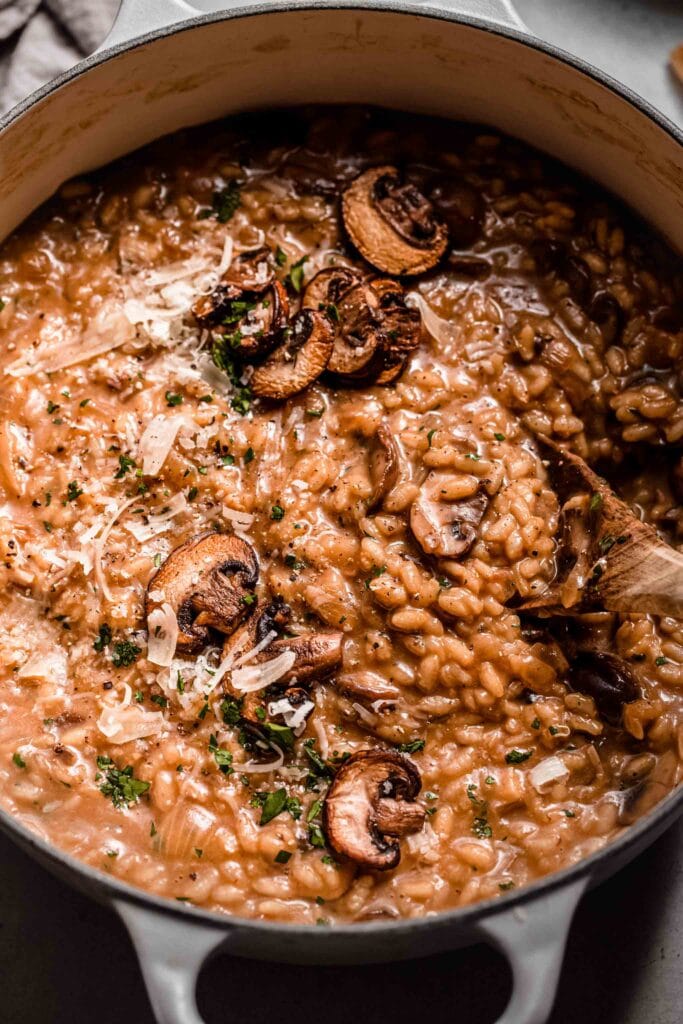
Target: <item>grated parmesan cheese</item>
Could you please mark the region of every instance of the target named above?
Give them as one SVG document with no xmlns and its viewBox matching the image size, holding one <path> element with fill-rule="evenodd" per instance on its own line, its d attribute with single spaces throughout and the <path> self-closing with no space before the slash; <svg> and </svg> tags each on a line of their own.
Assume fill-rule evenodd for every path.
<svg viewBox="0 0 683 1024">
<path fill-rule="evenodd" d="M 141 436 L 138 448 L 138 456 L 142 461 L 143 474 L 147 476 L 156 476 L 160 471 L 174 443 L 177 433 L 184 421 L 182 416 L 166 416 L 160 413 L 150 421 Z"/>
<path fill-rule="evenodd" d="M 148 660 L 154 664 L 164 667 L 171 665 L 175 651 L 179 629 L 176 615 L 169 603 L 165 602 L 160 607 L 153 610 L 148 617 Z"/>
</svg>

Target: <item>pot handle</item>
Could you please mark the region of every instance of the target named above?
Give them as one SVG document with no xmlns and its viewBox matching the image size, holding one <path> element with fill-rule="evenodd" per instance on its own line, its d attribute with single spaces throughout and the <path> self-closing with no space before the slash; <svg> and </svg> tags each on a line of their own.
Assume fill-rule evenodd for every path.
<svg viewBox="0 0 683 1024">
<path fill-rule="evenodd" d="M 577 905 L 590 880 L 585 876 L 576 881 L 480 923 L 477 929 L 483 940 L 503 953 L 511 966 L 513 978 L 512 994 L 505 1011 L 496 1024 L 545 1024 L 549 1017 L 554 1003 L 569 930 Z"/>
<path fill-rule="evenodd" d="M 137 954 L 150 1001 L 158 1024 L 203 1024 L 197 1008 L 195 993 L 198 976 L 204 963 L 227 938 L 225 927 L 214 927 L 198 921 L 186 922 L 169 915 L 115 899 L 113 906 L 128 930 Z"/>
<path fill-rule="evenodd" d="M 202 0 L 201 8 L 185 0 L 121 0 L 119 9 L 111 30 L 96 52 L 101 52 L 157 30 L 171 27 L 198 16 L 234 9 L 247 10 L 251 7 L 263 8 L 263 0 Z M 530 34 L 529 30 L 516 11 L 513 0 L 410 0 L 416 9 L 433 8 L 459 15 L 474 17 L 503 27 L 510 28 Z M 315 6 L 337 6 L 337 0 L 317 0 Z M 277 8 L 277 0 L 269 0 L 270 8 Z"/>
</svg>

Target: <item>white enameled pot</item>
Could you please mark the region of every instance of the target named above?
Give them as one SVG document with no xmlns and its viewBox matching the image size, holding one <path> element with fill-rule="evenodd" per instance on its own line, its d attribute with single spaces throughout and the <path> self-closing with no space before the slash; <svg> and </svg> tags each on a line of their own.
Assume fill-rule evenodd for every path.
<svg viewBox="0 0 683 1024">
<path fill-rule="evenodd" d="M 68 178 L 107 162 L 167 133 L 241 110 L 308 103 L 363 103 L 486 123 L 523 139 L 587 174 L 624 200 L 683 251 L 683 135 L 660 115 L 600 72 L 530 36 L 508 0 L 470 0 L 329 2 L 325 0 L 246 0 L 241 4 L 196 0 L 123 0 L 114 28 L 98 52 L 15 108 L 0 122 L 0 238 L 5 236 Z M 251 921 L 223 916 L 153 897 L 104 876 L 44 842 L 2 811 L 0 827 L 53 873 L 118 910 L 133 937 L 159 1024 L 201 1024 L 194 997 L 197 974 L 205 959 L 217 949 L 255 958 L 310 963 L 354 963 L 416 957 L 484 940 L 500 948 L 512 964 L 514 986 L 511 1000 L 498 1024 L 543 1024 L 551 1012 L 568 929 L 577 903 L 586 888 L 606 878 L 653 841 L 683 810 L 683 790 L 672 794 L 610 846 L 575 866 L 500 899 L 423 919 L 318 929 Z"/>
</svg>

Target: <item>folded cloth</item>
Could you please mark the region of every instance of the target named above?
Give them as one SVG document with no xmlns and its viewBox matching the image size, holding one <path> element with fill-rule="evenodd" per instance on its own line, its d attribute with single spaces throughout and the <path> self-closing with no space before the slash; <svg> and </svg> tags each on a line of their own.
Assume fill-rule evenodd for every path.
<svg viewBox="0 0 683 1024">
<path fill-rule="evenodd" d="M 119 0 L 18 0 L 0 0 L 0 112 L 6 111 L 34 90 L 65 70 L 97 48 L 107 34 L 119 5 Z"/>
</svg>

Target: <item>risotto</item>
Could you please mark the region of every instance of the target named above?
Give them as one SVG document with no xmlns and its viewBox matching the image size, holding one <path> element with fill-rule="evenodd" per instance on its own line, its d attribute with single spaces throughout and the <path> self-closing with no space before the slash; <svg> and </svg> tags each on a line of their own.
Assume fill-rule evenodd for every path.
<svg viewBox="0 0 683 1024">
<path fill-rule="evenodd" d="M 575 862 L 611 841 L 680 782 L 683 762 L 683 458 L 683 278 L 679 259 L 610 197 L 522 144 L 484 129 L 359 108 L 317 109 L 240 117 L 164 139 L 111 167 L 69 183 L 4 244 L 0 257 L 0 488 L 0 750 L 1 806 L 42 837 L 102 871 L 167 898 L 246 917 L 313 924 L 418 916 L 494 897 Z"/>
</svg>

